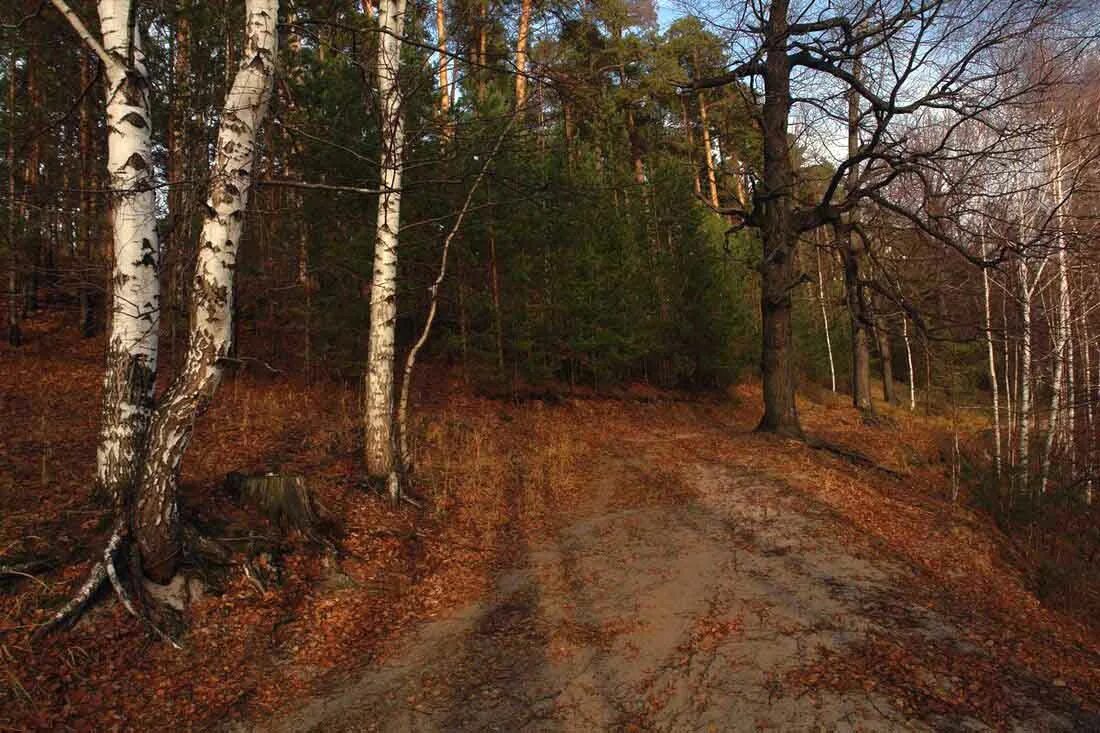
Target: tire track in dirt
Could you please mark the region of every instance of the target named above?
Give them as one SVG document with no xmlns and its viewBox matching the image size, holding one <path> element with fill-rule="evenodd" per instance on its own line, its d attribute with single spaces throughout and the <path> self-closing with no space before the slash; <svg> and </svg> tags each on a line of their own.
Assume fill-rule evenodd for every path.
<svg viewBox="0 0 1100 733">
<path fill-rule="evenodd" d="M 693 457 L 678 477 L 693 498 L 637 509 L 608 509 L 618 487 L 655 475 L 654 454 L 641 445 L 628 456 L 610 457 L 594 490 L 594 512 L 545 542 L 520 547 L 527 561 L 498 576 L 491 597 L 421 627 L 385 659 L 288 715 L 253 728 L 268 731 L 364 731 L 815 730 L 988 730 L 990 726 L 963 713 L 915 716 L 882 693 L 861 689 L 841 691 L 791 683 L 792 673 L 891 629 L 903 615 L 906 634 L 937 642 L 961 639 L 961 632 L 947 620 L 906 600 L 904 568 L 888 558 L 854 551 L 837 541 L 839 519 L 774 476 Z M 1078 730 L 1090 723 L 1030 701 L 1014 724 L 1023 730 Z M 1005 686 L 1032 690 L 1006 669 Z"/>
</svg>

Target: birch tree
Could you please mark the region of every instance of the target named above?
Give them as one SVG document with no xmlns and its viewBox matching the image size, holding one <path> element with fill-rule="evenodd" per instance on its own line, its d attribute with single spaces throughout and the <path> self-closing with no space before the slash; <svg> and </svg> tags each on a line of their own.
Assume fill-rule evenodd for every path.
<svg viewBox="0 0 1100 733">
<path fill-rule="evenodd" d="M 232 338 L 234 272 L 255 165 L 258 128 L 265 118 L 273 86 L 278 0 L 246 0 L 246 21 L 242 57 L 222 111 L 193 285 L 189 346 L 184 365 L 154 412 L 152 389 L 156 369 L 159 290 L 157 275 L 160 254 L 156 237 L 151 146 L 152 119 L 148 101 L 149 80 L 141 54 L 133 6 L 120 0 L 103 0 L 98 4 L 103 44 L 91 34 L 78 16 L 61 0 L 51 0 L 81 38 L 95 52 L 107 70 L 108 157 L 114 236 L 114 309 L 109 338 L 102 437 L 97 466 L 100 481 L 116 500 L 117 518 L 105 551 L 74 599 L 53 618 L 56 624 L 81 607 L 105 579 L 109 579 L 128 609 L 135 611 L 115 572 L 114 558 L 132 534 L 139 549 L 142 569 L 153 581 L 169 580 L 179 557 L 179 517 L 175 492 L 180 464 L 196 418 L 208 403 L 219 383 Z"/>
<path fill-rule="evenodd" d="M 380 163 L 381 191 L 379 197 L 371 294 L 368 360 L 365 375 L 365 458 L 368 475 L 389 481 L 391 493 L 396 495 L 394 413 L 395 330 L 397 311 L 396 296 L 402 174 L 404 151 L 404 117 L 399 72 L 406 6 L 405 0 L 381 0 L 379 12 L 380 39 L 377 63 L 377 73 L 381 111 L 382 153 Z"/>
<path fill-rule="evenodd" d="M 152 409 L 158 357 L 158 333 L 160 318 L 160 248 L 156 225 L 154 168 L 152 153 L 152 117 L 149 100 L 150 85 L 134 9 L 130 0 L 100 0 L 97 7 L 103 43 L 99 42 L 64 0 L 51 1 L 103 63 L 106 78 L 107 170 L 113 238 L 112 288 L 102 415 L 97 457 L 97 485 L 120 508 L 134 485 Z"/>
<path fill-rule="evenodd" d="M 1059 129 L 1053 132 L 1052 150 L 1053 168 L 1052 174 L 1053 202 L 1056 211 L 1055 240 L 1057 268 L 1058 302 L 1055 318 L 1053 355 L 1053 373 L 1051 383 L 1051 405 L 1049 422 L 1041 464 L 1040 493 L 1046 492 L 1050 474 L 1052 453 L 1065 408 L 1063 391 L 1070 331 L 1070 299 L 1066 252 L 1063 148 L 1064 138 L 1063 131 Z"/>
<path fill-rule="evenodd" d="M 172 577 L 179 554 L 177 486 L 182 458 L 191 438 L 196 417 L 206 409 L 221 380 L 232 341 L 234 284 L 238 253 L 257 160 L 258 131 L 266 116 L 273 88 L 277 46 L 278 0 L 245 0 L 245 34 L 239 65 L 220 117 L 215 153 L 192 286 L 188 349 L 183 366 L 153 414 L 135 508 L 135 534 L 146 576 L 163 583 Z"/>
</svg>

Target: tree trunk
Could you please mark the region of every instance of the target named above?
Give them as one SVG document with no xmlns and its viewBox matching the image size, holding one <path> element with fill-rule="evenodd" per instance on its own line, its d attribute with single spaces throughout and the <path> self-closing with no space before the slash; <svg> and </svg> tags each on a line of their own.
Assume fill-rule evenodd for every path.
<svg viewBox="0 0 1100 733">
<path fill-rule="evenodd" d="M 1011 355 L 1009 343 L 1008 308 L 1008 282 L 1002 290 L 1003 357 L 1005 418 L 1005 428 L 1006 436 L 1004 457 L 1010 468 L 1015 466 L 1014 439 L 1015 414 L 1013 407 L 1014 384 L 1011 377 Z"/>
<path fill-rule="evenodd" d="M 116 62 L 107 66 L 106 106 L 108 135 L 107 170 L 111 195 L 111 215 L 113 238 L 112 300 L 108 338 L 102 423 L 97 454 L 97 481 L 100 489 L 122 507 L 134 484 L 152 408 L 158 356 L 158 335 L 160 315 L 160 250 L 156 225 L 155 186 L 151 131 L 152 119 L 149 102 L 150 86 L 137 26 L 130 27 L 132 9 L 129 0 L 100 0 L 98 8 L 105 50 Z"/>
<path fill-rule="evenodd" d="M 720 205 L 714 161 L 713 156 L 705 95 L 703 90 L 699 90 L 697 94 L 699 110 L 704 158 L 707 173 L 708 189 L 711 205 L 717 209 Z M 784 130 L 786 127 L 786 119 L 784 119 Z M 789 90 L 787 104 L 789 108 Z M 791 208 L 788 202 L 787 209 Z"/>
<path fill-rule="evenodd" d="M 851 384 L 853 405 L 858 409 L 865 412 L 873 411 L 873 402 L 871 397 L 870 358 L 871 327 L 872 321 L 863 284 L 867 243 L 855 231 L 853 226 L 859 222 L 859 212 L 854 208 L 848 215 L 848 226 L 843 228 L 842 255 L 844 270 L 845 293 L 850 317 L 852 358 Z M 849 159 L 854 159 L 859 149 L 859 96 L 853 88 L 847 92 L 848 112 L 848 130 L 847 149 Z M 847 173 L 847 188 L 854 189 L 858 183 L 859 166 L 853 162 Z M 858 79 L 861 74 L 861 66 L 857 58 L 853 63 L 853 75 Z"/>
<path fill-rule="evenodd" d="M 1088 311 L 1087 302 L 1083 308 L 1080 323 L 1080 337 L 1082 358 L 1085 417 L 1085 426 L 1084 462 L 1088 478 L 1087 478 L 1084 495 L 1087 504 L 1091 504 L 1094 485 L 1094 481 L 1091 468 L 1094 457 L 1094 421 L 1093 402 L 1096 393 L 1093 387 L 1090 347 L 1090 333 L 1088 325 Z"/>
<path fill-rule="evenodd" d="M 988 362 L 988 367 L 992 390 L 992 404 L 994 423 L 994 448 L 995 472 L 998 480 L 1002 472 L 1001 430 L 999 384 L 996 370 L 994 345 L 991 321 L 991 309 L 989 275 L 988 267 L 983 265 L 982 270 L 984 310 L 984 325 Z M 979 233 L 982 259 L 986 260 L 988 256 L 986 239 L 983 231 Z"/>
<path fill-rule="evenodd" d="M 178 560 L 178 516 L 176 491 L 180 465 L 197 417 L 205 410 L 219 384 L 231 345 L 233 324 L 234 276 L 237 256 L 254 175 L 257 147 L 257 132 L 266 115 L 273 85 L 277 48 L 278 0 L 246 0 L 245 40 L 242 57 L 220 118 L 215 158 L 191 294 L 191 317 L 188 349 L 182 369 L 165 394 L 152 419 L 146 455 L 134 515 L 134 530 L 146 575 L 158 582 L 170 580 Z"/>
<path fill-rule="evenodd" d="M 406 0 L 383 0 L 380 6 L 380 25 L 384 32 L 380 40 L 377 67 L 383 143 L 380 177 L 382 192 L 379 196 L 370 310 L 370 328 L 368 362 L 365 378 L 365 458 L 368 475 L 375 478 L 388 478 L 395 468 L 394 419 L 394 380 L 397 256 L 400 215 L 402 170 L 404 151 L 404 119 L 398 73 L 399 69 Z"/>
<path fill-rule="evenodd" d="M 909 394 L 909 407 L 911 412 L 915 412 L 916 406 L 915 377 L 912 354 L 911 344 L 907 325 L 908 319 L 903 316 L 902 320 L 903 332 L 903 338 L 906 351 Z"/>
<path fill-rule="evenodd" d="M 786 52 L 789 0 L 773 0 L 765 31 L 768 45 L 764 73 L 765 95 L 763 109 L 763 169 L 762 194 L 758 200 L 763 250 L 761 270 L 762 363 L 764 414 L 757 429 L 799 438 L 803 435 L 796 408 L 792 321 L 792 290 L 798 283 L 794 253 L 798 234 L 791 214 L 794 179 L 788 136 L 788 123 L 791 104 L 790 85 L 790 61 Z"/>
<path fill-rule="evenodd" d="M 16 196 L 17 192 L 14 159 L 16 84 L 16 53 L 13 47 L 9 54 L 8 91 L 8 132 L 7 150 L 8 170 L 8 212 L 7 233 L 9 257 L 8 270 L 8 341 L 11 346 L 21 346 L 22 338 L 18 297 L 18 246 L 16 229 L 17 213 Z"/>
<path fill-rule="evenodd" d="M 686 102 L 684 96 L 680 96 L 681 117 L 686 136 L 688 164 L 692 172 L 693 182 L 693 186 L 696 196 L 700 196 L 702 191 L 700 178 L 698 169 L 695 162 L 695 142 L 692 124 L 688 114 Z"/>
<path fill-rule="evenodd" d="M 477 94 L 476 98 L 479 104 L 484 102 L 487 90 L 486 79 L 488 28 L 488 18 L 489 0 L 481 0 L 477 28 L 477 57 L 479 66 L 476 71 L 475 77 L 477 81 Z"/>
<path fill-rule="evenodd" d="M 1069 336 L 1070 300 L 1064 231 L 1063 182 L 1062 154 L 1060 141 L 1055 141 L 1055 157 L 1054 200 L 1059 207 L 1056 214 L 1056 236 L 1058 275 L 1058 305 L 1055 323 L 1052 387 L 1050 418 L 1041 464 L 1040 493 L 1045 493 L 1049 480 L 1053 451 L 1065 410 L 1064 381 Z"/>
<path fill-rule="evenodd" d="M 168 236 L 165 245 L 168 268 L 168 291 L 166 299 L 171 303 L 166 310 L 171 321 L 169 331 L 170 353 L 173 363 L 178 361 L 177 338 L 177 327 L 185 310 L 185 300 L 187 263 L 191 261 L 190 203 L 188 194 L 190 190 L 188 156 L 190 152 L 188 119 L 191 113 L 190 54 L 191 34 L 188 2 L 181 2 L 176 6 L 175 27 L 172 50 L 172 98 L 170 102 L 168 122 Z"/>
<path fill-rule="evenodd" d="M 515 105 L 517 110 L 522 110 L 526 103 L 527 91 L 527 81 L 526 74 L 528 55 L 528 40 L 532 7 L 532 0 L 522 0 L 518 29 L 516 56 Z"/>
<path fill-rule="evenodd" d="M 445 13 L 445 0 L 436 0 L 436 8 L 435 15 L 437 39 L 437 44 L 440 49 L 438 73 L 439 94 L 438 109 L 444 139 L 450 139 L 453 135 L 453 129 L 449 119 L 451 103 L 449 76 L 449 70 L 450 58 L 444 54 L 447 48 L 447 31 Z"/>
<path fill-rule="evenodd" d="M 832 345 L 829 327 L 828 310 L 826 304 L 823 269 L 821 254 L 821 250 L 817 248 L 818 276 L 818 289 L 819 301 L 823 319 L 823 328 L 827 351 L 828 361 L 830 370 L 831 388 L 834 393 L 837 391 L 836 376 Z"/>
<path fill-rule="evenodd" d="M 881 362 L 884 400 L 889 404 L 897 404 L 893 372 L 892 351 L 888 328 L 884 317 L 879 316 L 875 320 L 875 332 L 878 350 Z"/>
<path fill-rule="evenodd" d="M 95 335 L 95 319 L 90 277 L 93 271 L 95 231 L 94 201 L 92 193 L 95 177 L 93 171 L 94 158 L 92 137 L 93 131 L 91 95 L 85 95 L 80 104 L 79 115 L 80 180 L 79 213 L 77 224 L 77 255 L 82 263 L 78 279 L 79 325 L 82 336 L 86 338 Z M 81 88 L 86 89 L 90 87 L 93 77 L 92 62 L 86 49 L 80 47 L 79 56 Z"/>
<path fill-rule="evenodd" d="M 1019 411 L 1019 421 L 1018 462 L 1026 483 L 1030 471 L 1031 391 L 1030 393 L 1032 357 L 1031 310 L 1032 290 L 1027 264 L 1022 258 L 1019 263 L 1021 326 L 1021 349 L 1018 375 L 1020 386 Z"/>
<path fill-rule="evenodd" d="M 873 411 L 870 383 L 870 320 L 860 274 L 860 266 L 862 258 L 862 243 L 858 243 L 850 228 L 843 235 L 847 240 L 842 250 L 844 268 L 845 292 L 850 319 L 851 331 L 852 366 L 851 379 L 853 405 L 862 411 Z"/>
</svg>

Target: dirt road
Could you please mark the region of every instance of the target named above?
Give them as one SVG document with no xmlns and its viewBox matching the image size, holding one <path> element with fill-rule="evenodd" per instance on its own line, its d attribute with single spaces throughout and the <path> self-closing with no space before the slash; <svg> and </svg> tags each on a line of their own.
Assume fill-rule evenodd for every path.
<svg viewBox="0 0 1100 733">
<path fill-rule="evenodd" d="M 776 477 L 702 460 L 688 461 L 681 477 L 693 499 L 639 509 L 605 509 L 571 525 L 550 542 L 524 548 L 527 560 L 498 576 L 492 597 L 420 628 L 381 663 L 335 685 L 327 695 L 256 729 L 283 731 L 347 731 L 838 730 L 987 730 L 1007 722 L 976 719 L 971 705 L 920 710 L 871 684 L 852 689 L 813 683 L 823 660 L 838 658 L 875 635 L 905 636 L 907 645 L 954 645 L 967 654 L 979 654 L 951 621 L 906 598 L 907 572 L 895 560 L 837 541 L 839 519 Z M 1004 694 L 1013 701 L 1007 727 L 1022 730 L 1100 730 L 1100 722 L 1054 681 L 1041 681 L 1021 670 L 1003 669 Z M 597 498 L 611 495 L 616 482 L 630 481 L 652 459 L 642 444 L 609 461 Z M 931 676 L 914 682 L 964 701 L 968 681 L 962 676 Z"/>
</svg>

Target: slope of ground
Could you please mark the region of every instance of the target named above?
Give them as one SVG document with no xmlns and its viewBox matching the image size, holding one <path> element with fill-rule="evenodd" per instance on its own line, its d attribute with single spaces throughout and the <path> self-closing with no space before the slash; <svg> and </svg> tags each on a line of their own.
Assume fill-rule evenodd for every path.
<svg viewBox="0 0 1100 733">
<path fill-rule="evenodd" d="M 192 517 L 227 532 L 252 520 L 218 488 L 227 470 L 276 470 L 307 475 L 321 500 L 345 522 L 341 556 L 334 560 L 292 537 L 258 554 L 241 546 L 238 567 L 218 576 L 200 569 L 209 591 L 192 603 L 182 653 L 153 641 L 110 600 L 73 629 L 32 643 L 28 633 L 76 584 L 102 537 L 104 517 L 90 497 L 100 358 L 97 343 L 76 343 L 45 325 L 28 348 L 0 351 L 4 428 L 0 435 L 0 563 L 47 556 L 53 569 L 0 587 L 0 729 L 315 729 L 564 728 L 704 729 L 737 720 L 739 727 L 965 728 L 1086 729 L 1100 725 L 1100 646 L 1092 632 L 1040 605 L 1005 558 L 1004 542 L 988 524 L 945 500 L 940 425 L 901 415 L 897 427 L 868 427 L 839 403 L 802 405 L 810 432 L 863 450 L 907 477 L 900 481 L 797 443 L 751 434 L 757 391 L 744 385 L 731 401 L 687 401 L 638 389 L 625 400 L 570 398 L 552 406 L 536 401 L 516 404 L 470 397 L 456 384 L 419 394 L 418 486 L 426 507 L 391 507 L 359 486 L 355 385 L 300 385 L 260 373 L 232 378 L 200 425 L 185 471 L 185 500 Z"/>
</svg>

